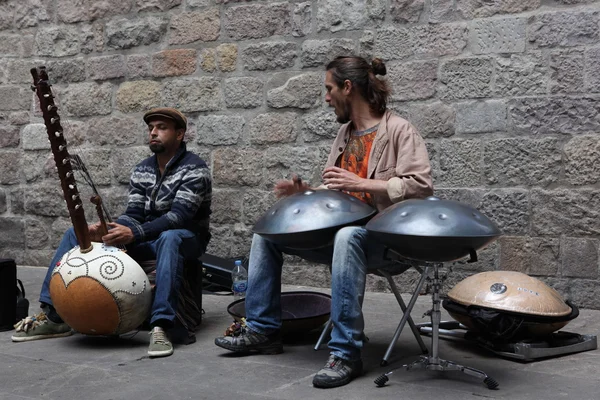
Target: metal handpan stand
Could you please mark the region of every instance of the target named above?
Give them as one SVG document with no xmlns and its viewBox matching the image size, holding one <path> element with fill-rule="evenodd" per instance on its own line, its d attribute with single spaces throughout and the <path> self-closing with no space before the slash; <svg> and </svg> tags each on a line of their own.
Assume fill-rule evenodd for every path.
<svg viewBox="0 0 600 400">
<path fill-rule="evenodd" d="M 490 389 L 497 389 L 499 385 L 497 381 L 490 377 L 483 371 L 473 368 L 460 365 L 451 361 L 446 360 L 439 358 L 439 326 L 441 319 L 440 298 L 441 282 L 439 276 L 439 267 L 443 264 L 439 263 L 425 264 L 421 278 L 414 293 L 413 294 L 394 336 L 381 364 L 385 366 L 393 348 L 411 312 L 425 280 L 428 276 L 429 268 L 433 268 L 433 277 L 432 281 L 433 291 L 432 296 L 433 308 L 427 313 L 431 316 L 432 328 L 431 354 L 421 357 L 412 363 L 403 365 L 393 369 L 375 379 L 375 383 L 380 387 L 385 385 L 393 371 L 400 369 L 410 370 L 415 369 L 424 369 L 438 371 L 459 371 L 471 376 L 481 379 L 486 386 Z"/>
</svg>

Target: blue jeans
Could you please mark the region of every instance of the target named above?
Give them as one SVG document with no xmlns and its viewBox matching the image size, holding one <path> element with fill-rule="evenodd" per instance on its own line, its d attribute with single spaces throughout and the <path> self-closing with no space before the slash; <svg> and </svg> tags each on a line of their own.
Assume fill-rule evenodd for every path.
<svg viewBox="0 0 600 400">
<path fill-rule="evenodd" d="M 158 239 L 127 246 L 128 255 L 139 262 L 149 260 L 156 259 L 156 283 L 154 299 L 151 310 L 151 323 L 161 320 L 172 324 L 176 317 L 177 297 L 183 275 L 184 259 L 197 259 L 205 249 L 206 245 L 199 242 L 192 231 L 181 229 L 162 231 Z M 40 302 L 52 305 L 52 301 L 49 292 L 49 285 L 54 267 L 66 252 L 78 245 L 74 230 L 70 228 L 65 233 L 49 266 L 40 295 Z"/>
<path fill-rule="evenodd" d="M 360 358 L 363 345 L 364 320 L 362 310 L 362 305 L 365 289 L 367 269 L 383 268 L 394 265 L 393 261 L 385 259 L 385 247 L 369 239 L 367 230 L 362 227 L 351 226 L 340 229 L 335 236 L 333 247 L 316 250 L 299 250 L 283 248 L 255 234 L 253 238 L 249 262 L 249 272 L 246 304 L 247 326 L 253 331 L 267 335 L 274 333 L 281 328 L 281 277 L 283 261 L 282 253 L 297 255 L 310 261 L 331 265 L 331 293 L 332 297 L 331 316 L 333 327 L 328 345 L 332 354 L 350 361 L 354 361 Z"/>
</svg>

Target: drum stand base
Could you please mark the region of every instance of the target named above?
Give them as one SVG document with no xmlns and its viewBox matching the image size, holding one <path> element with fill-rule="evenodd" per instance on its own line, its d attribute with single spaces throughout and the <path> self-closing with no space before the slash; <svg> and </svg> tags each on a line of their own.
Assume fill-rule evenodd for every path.
<svg viewBox="0 0 600 400">
<path fill-rule="evenodd" d="M 427 356 L 422 356 L 417 360 L 410 364 L 406 364 L 391 370 L 375 379 L 375 384 L 380 387 L 384 386 L 393 372 L 398 369 L 412 370 L 413 369 L 423 369 L 439 371 L 459 371 L 471 376 L 481 379 L 486 386 L 490 389 L 498 389 L 499 383 L 482 371 L 473 368 L 460 365 L 450 361 L 439 358 L 439 327 L 441 319 L 440 296 L 441 282 L 438 271 L 441 264 L 437 263 L 433 265 L 433 276 L 432 283 L 433 291 L 432 295 L 433 305 L 432 309 L 428 313 L 431 318 L 431 354 Z M 414 302 L 411 301 L 408 306 L 402 321 L 411 313 Z M 426 275 L 428 268 L 425 268 L 423 275 Z M 402 329 L 404 324 L 401 323 L 398 330 Z"/>
</svg>

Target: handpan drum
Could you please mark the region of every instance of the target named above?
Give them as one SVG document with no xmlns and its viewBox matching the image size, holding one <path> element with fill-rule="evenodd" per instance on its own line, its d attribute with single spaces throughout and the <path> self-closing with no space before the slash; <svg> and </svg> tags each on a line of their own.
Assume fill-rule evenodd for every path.
<svg viewBox="0 0 600 400">
<path fill-rule="evenodd" d="M 253 232 L 279 245 L 294 249 L 315 249 L 331 245 L 337 231 L 343 227 L 353 225 L 363 225 L 376 213 L 375 209 L 355 197 L 339 191 L 329 190 L 307 190 L 284 198 L 275 203 L 255 224 Z"/>
<path fill-rule="evenodd" d="M 425 199 L 413 199 L 402 201 L 387 208 L 367 223 L 366 228 L 372 236 L 400 254 L 404 257 L 420 261 L 437 262 L 444 262 L 457 260 L 472 254 L 477 250 L 487 245 L 501 235 L 500 231 L 491 220 L 474 208 L 466 204 L 450 200 L 443 200 L 432 196 Z"/>
<path fill-rule="evenodd" d="M 563 327 L 571 320 L 578 316 L 578 308 L 572 304 L 564 301 L 558 292 L 539 280 L 523 273 L 512 271 L 490 271 L 476 274 L 468 277 L 454 286 L 448 293 L 448 298 L 443 304 L 453 318 L 465 325 L 472 330 L 484 332 L 492 336 L 501 336 L 544 335 L 555 331 Z"/>
</svg>

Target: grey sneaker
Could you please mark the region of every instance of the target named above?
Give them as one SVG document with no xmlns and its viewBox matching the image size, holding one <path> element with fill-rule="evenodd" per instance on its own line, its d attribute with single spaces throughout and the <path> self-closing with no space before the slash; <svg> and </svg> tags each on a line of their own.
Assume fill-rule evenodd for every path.
<svg viewBox="0 0 600 400">
<path fill-rule="evenodd" d="M 151 337 L 148 352 L 149 357 L 162 357 L 169 356 L 173 354 L 173 345 L 169 340 L 166 333 L 163 328 L 157 326 L 152 329 L 150 333 Z"/>
<path fill-rule="evenodd" d="M 245 324 L 245 319 L 241 323 L 237 322 L 231 325 L 225 332 L 225 336 L 216 338 L 215 345 L 228 350 L 240 353 L 252 353 L 254 352 L 262 354 L 279 354 L 283 352 L 283 346 L 279 333 L 267 336 L 255 332 L 247 328 Z"/>
<path fill-rule="evenodd" d="M 27 317 L 14 325 L 16 332 L 11 338 L 13 342 L 21 342 L 69 336 L 73 334 L 72 329 L 65 323 L 56 323 L 49 320 L 44 312 L 42 312 L 36 315 Z"/>
<path fill-rule="evenodd" d="M 334 355 L 330 355 L 326 365 L 313 377 L 313 386 L 320 388 L 332 388 L 348 384 L 353 379 L 361 375 L 363 369 L 362 360 L 350 361 L 342 359 Z"/>
</svg>

